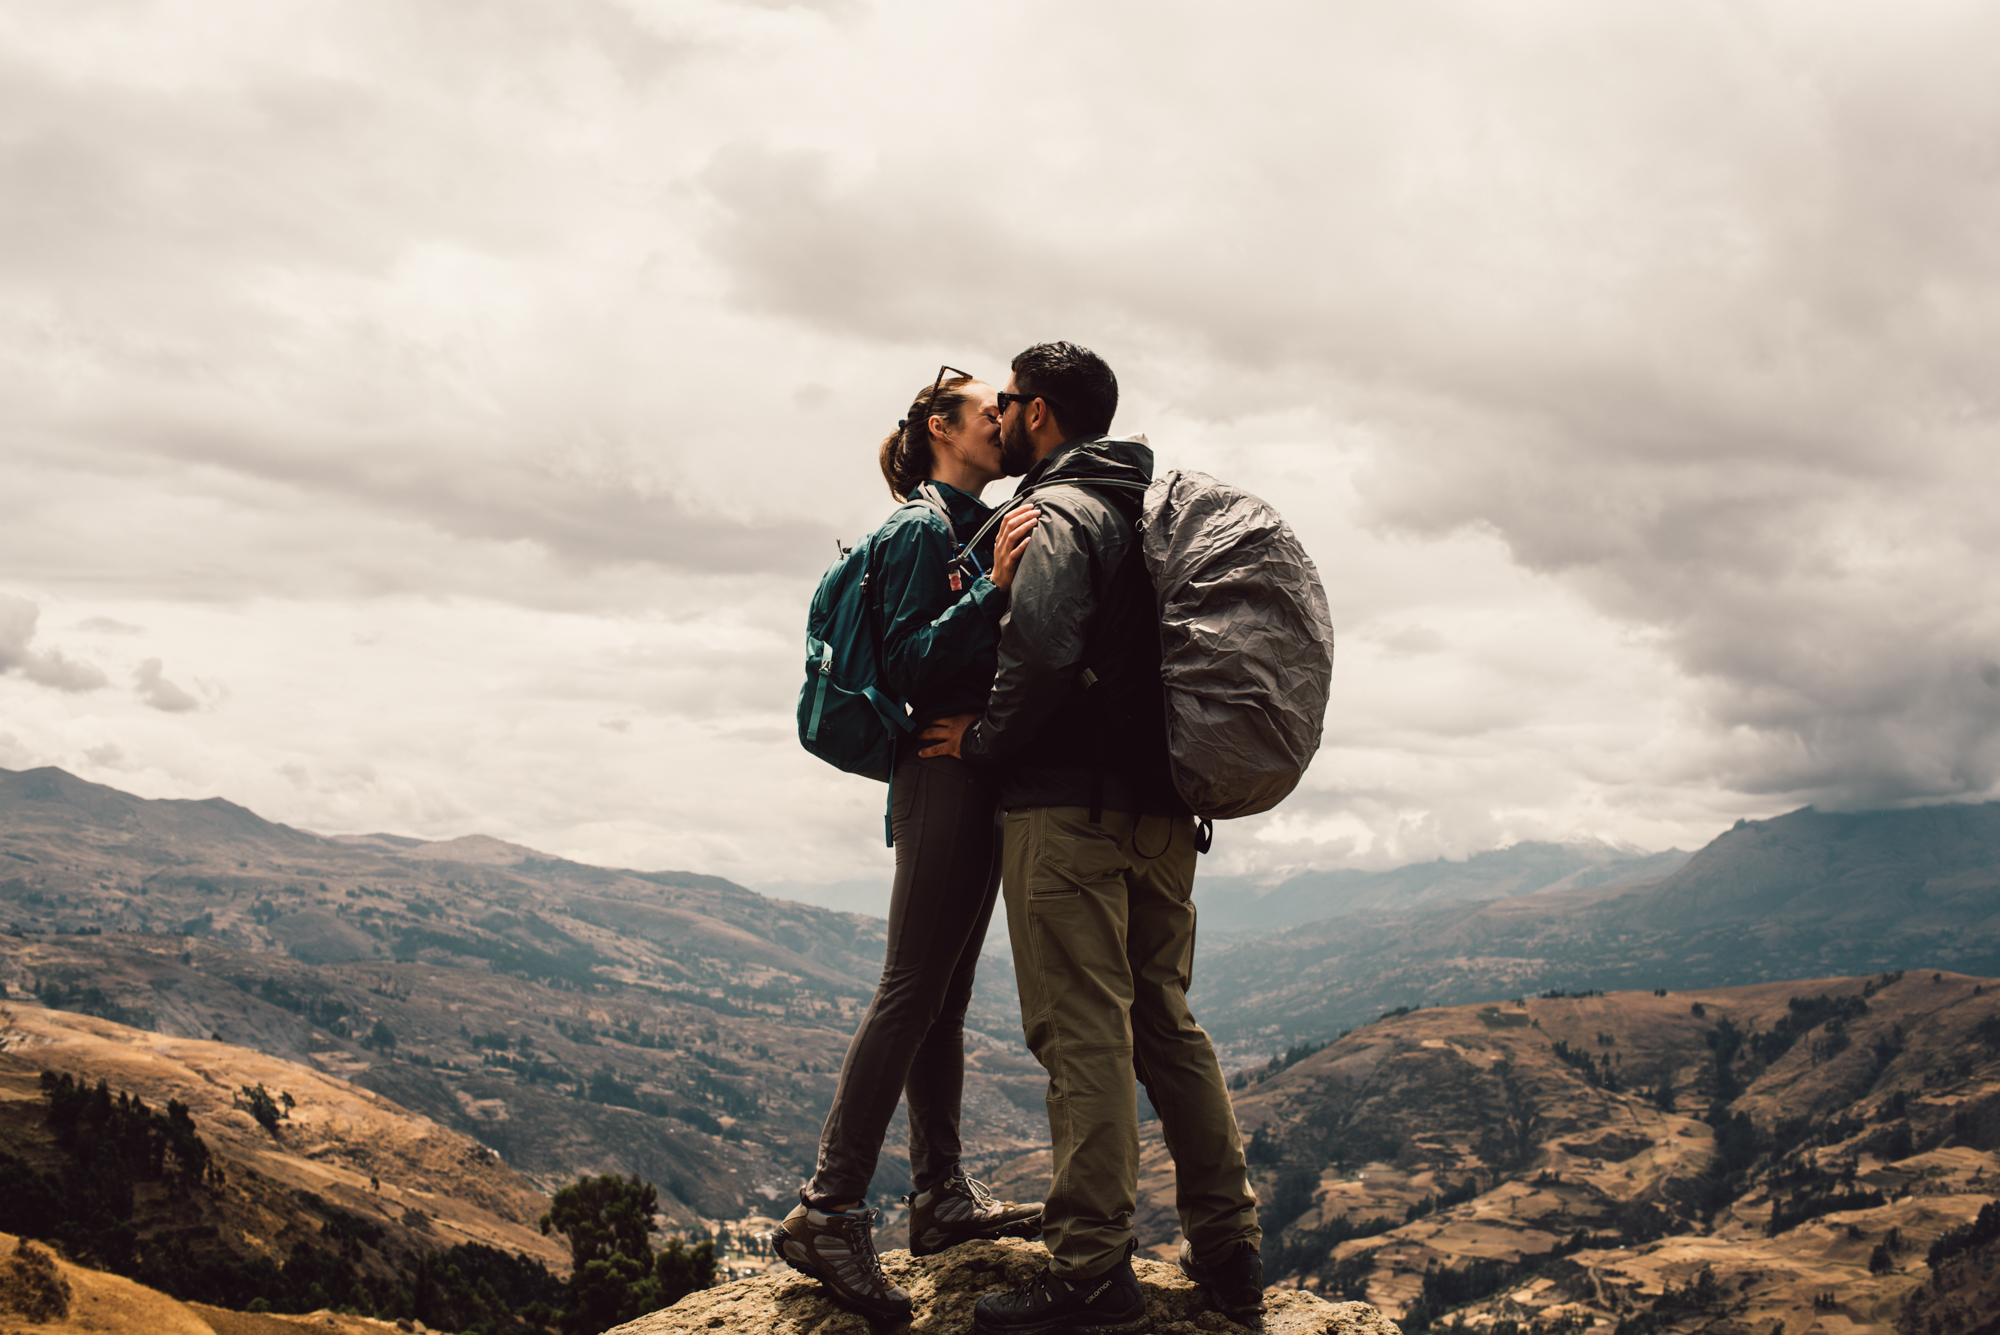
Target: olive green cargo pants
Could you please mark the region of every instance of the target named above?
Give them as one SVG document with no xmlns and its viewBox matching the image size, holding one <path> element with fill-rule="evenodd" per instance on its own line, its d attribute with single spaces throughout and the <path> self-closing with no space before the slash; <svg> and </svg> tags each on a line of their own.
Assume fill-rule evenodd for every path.
<svg viewBox="0 0 2000 1335">
<path fill-rule="evenodd" d="M 1053 1148 L 1053 1177 L 1044 1212 L 1044 1238 L 1057 1276 L 1092 1277 L 1124 1259 L 1131 1247 L 1139 1158 L 1135 1077 L 1147 1087 L 1176 1167 L 1178 1214 L 1198 1258 L 1217 1262 L 1262 1239 L 1237 1125 L 1214 1048 L 1187 1006 L 1197 916 L 1191 898 L 1196 859 L 1193 820 L 1106 811 L 1096 826 L 1082 806 L 1010 810 L 1004 824 L 1003 889 L 1028 1046 L 1050 1075 L 1047 1102 Z"/>
</svg>

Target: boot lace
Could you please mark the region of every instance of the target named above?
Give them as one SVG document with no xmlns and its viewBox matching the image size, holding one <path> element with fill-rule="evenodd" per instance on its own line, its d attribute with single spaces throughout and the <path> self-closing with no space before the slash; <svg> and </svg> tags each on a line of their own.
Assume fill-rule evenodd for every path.
<svg viewBox="0 0 2000 1335">
<path fill-rule="evenodd" d="M 996 1199 L 985 1184 L 968 1176 L 961 1175 L 958 1180 L 963 1186 L 967 1195 L 982 1209 L 996 1204 Z"/>
<path fill-rule="evenodd" d="M 1045 1301 L 1052 1304 L 1062 1296 L 1055 1288 L 1051 1271 L 1045 1267 L 1011 1289 L 1010 1296 L 1017 1307 L 1026 1306 L 1033 1302 L 1038 1290 Z"/>
<path fill-rule="evenodd" d="M 850 1247 L 850 1256 L 838 1267 L 844 1271 L 850 1283 L 861 1278 L 871 1280 L 878 1289 L 886 1290 L 890 1285 L 874 1246 L 872 1225 L 873 1211 L 865 1216 L 844 1218 L 837 1216 L 830 1217 L 838 1220 L 838 1230 Z"/>
</svg>

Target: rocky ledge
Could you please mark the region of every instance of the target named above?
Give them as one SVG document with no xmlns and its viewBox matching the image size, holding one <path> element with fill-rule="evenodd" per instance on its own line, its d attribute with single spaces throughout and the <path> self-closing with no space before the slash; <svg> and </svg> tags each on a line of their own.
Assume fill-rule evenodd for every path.
<svg viewBox="0 0 2000 1335">
<path fill-rule="evenodd" d="M 786 1268 L 766 1276 L 738 1281 L 687 1296 L 670 1307 L 617 1327 L 610 1335 L 705 1335 L 709 1332 L 754 1332 L 758 1335 L 879 1335 L 870 1321 L 831 1302 L 817 1282 Z M 899 1335 L 966 1335 L 971 1331 L 974 1301 L 984 1292 L 1021 1283 L 1047 1263 L 1047 1254 L 1037 1242 L 1007 1240 L 963 1245 L 938 1256 L 916 1260 L 902 1249 L 884 1253 L 884 1270 L 913 1296 L 917 1316 Z M 1201 1292 L 1172 1265 L 1135 1257 L 1135 1270 L 1145 1291 L 1153 1335 L 1235 1335 L 1246 1330 L 1212 1310 Z M 1307 1292 L 1286 1290 L 1268 1296 L 1262 1335 L 1400 1335 L 1397 1327 L 1372 1306 L 1358 1302 L 1333 1304 Z"/>
</svg>

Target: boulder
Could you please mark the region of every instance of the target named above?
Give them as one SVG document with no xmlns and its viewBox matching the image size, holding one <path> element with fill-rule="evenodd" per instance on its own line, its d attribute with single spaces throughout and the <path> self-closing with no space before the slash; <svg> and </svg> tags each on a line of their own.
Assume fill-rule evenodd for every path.
<svg viewBox="0 0 2000 1335">
<path fill-rule="evenodd" d="M 881 1335 L 867 1319 L 834 1303 L 817 1282 L 782 1265 L 765 1276 L 741 1280 L 691 1294 L 673 1305 L 615 1328 L 605 1335 L 706 1335 L 710 1332 L 749 1332 L 768 1335 Z M 983 1293 L 1023 1282 L 1048 1262 L 1041 1244 L 1017 1239 L 965 1244 L 921 1261 L 900 1249 L 882 1254 L 884 1270 L 912 1295 L 917 1312 L 905 1335 L 966 1335 L 971 1331 L 974 1301 Z M 1243 1335 L 1245 1329 L 1212 1310 L 1202 1292 L 1170 1264 L 1135 1257 L 1134 1268 L 1145 1291 L 1153 1335 Z M 1372 1306 L 1361 1302 L 1329 1303 L 1308 1292 L 1278 1289 L 1267 1296 L 1263 1335 L 1401 1335 L 1397 1327 Z"/>
</svg>

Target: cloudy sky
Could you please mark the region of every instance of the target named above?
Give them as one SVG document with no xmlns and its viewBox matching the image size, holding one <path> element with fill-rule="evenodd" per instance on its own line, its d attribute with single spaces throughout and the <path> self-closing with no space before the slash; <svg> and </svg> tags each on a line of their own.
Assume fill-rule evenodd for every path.
<svg viewBox="0 0 2000 1335">
<path fill-rule="evenodd" d="M 880 876 L 880 788 L 818 765 L 793 735 L 805 599 L 830 556 L 888 508 L 872 449 L 941 360 L 1003 377 L 1011 353 L 1044 337 L 1090 343 L 1122 377 L 1121 429 L 1147 431 L 1165 465 L 1208 469 L 1275 501 L 1318 559 L 1342 637 L 1326 745 L 1301 791 L 1275 814 L 1224 827 L 1213 871 L 1390 865 L 1543 837 L 1696 847 L 1741 815 L 1982 798 L 2000 785 L 2000 615 L 1991 592 L 2000 383 L 2000 9 L 1985 3 L 1631 0 L 1056 4 L 1041 0 L 29 0 L 0 8 L 0 767 L 51 765 L 152 797 L 223 796 L 315 831 L 485 832 L 593 862 L 704 870 L 767 887 Z"/>
</svg>

